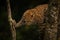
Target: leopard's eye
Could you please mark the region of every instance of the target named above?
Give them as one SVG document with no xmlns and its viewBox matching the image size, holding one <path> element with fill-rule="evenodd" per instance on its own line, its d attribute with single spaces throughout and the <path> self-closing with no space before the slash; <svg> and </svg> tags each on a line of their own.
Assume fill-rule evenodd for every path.
<svg viewBox="0 0 60 40">
<path fill-rule="evenodd" d="M 33 15 L 30 16 L 33 17 Z"/>
</svg>

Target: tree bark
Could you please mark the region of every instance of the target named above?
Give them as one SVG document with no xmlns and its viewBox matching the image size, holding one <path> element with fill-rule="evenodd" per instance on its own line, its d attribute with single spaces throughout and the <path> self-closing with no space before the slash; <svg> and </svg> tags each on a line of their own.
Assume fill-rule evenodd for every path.
<svg viewBox="0 0 60 40">
<path fill-rule="evenodd" d="M 49 5 L 46 16 L 46 29 L 45 36 L 44 40 L 57 40 L 57 35 L 58 23 L 58 4 L 57 0 L 50 0 L 49 3 L 50 1 Z"/>
<path fill-rule="evenodd" d="M 15 26 L 15 22 L 12 18 L 11 13 L 10 2 L 10 0 L 6 0 L 7 2 L 7 7 L 8 19 L 10 26 L 11 31 L 12 35 L 12 40 L 16 40 L 16 31 Z"/>
<path fill-rule="evenodd" d="M 59 39 L 56 40 L 60 40 L 60 0 L 58 0 L 58 8 L 59 12 L 58 19 L 58 31 L 57 36 L 58 34 L 57 38 Z"/>
</svg>

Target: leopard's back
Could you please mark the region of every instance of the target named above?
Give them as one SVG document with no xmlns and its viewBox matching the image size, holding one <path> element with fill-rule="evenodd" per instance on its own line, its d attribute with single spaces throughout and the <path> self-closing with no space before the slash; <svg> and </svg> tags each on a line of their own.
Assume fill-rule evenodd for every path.
<svg viewBox="0 0 60 40">
<path fill-rule="evenodd" d="M 30 25 L 28 24 L 37 23 L 41 23 L 44 19 L 44 13 L 48 7 L 48 4 L 42 4 L 44 5 L 39 5 L 32 9 L 30 9 L 25 12 L 24 13 L 22 17 L 22 18 L 25 22 L 25 24 Z"/>
</svg>

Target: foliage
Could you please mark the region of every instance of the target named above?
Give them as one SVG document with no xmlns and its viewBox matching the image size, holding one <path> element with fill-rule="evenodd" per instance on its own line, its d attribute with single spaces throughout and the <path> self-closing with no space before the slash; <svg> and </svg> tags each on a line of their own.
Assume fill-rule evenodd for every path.
<svg viewBox="0 0 60 40">
<path fill-rule="evenodd" d="M 17 40 L 38 40 L 39 37 L 37 36 L 39 36 L 38 27 L 37 25 L 32 25 L 28 26 L 24 25 L 22 27 L 17 29 Z"/>
</svg>

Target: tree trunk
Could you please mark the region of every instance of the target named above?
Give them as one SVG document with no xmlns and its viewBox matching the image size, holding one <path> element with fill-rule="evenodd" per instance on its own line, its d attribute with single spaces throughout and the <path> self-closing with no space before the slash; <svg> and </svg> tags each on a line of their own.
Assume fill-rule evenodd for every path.
<svg viewBox="0 0 60 40">
<path fill-rule="evenodd" d="M 12 18 L 11 13 L 10 2 L 10 0 L 6 0 L 7 2 L 7 7 L 8 19 L 10 26 L 11 31 L 12 35 L 12 40 L 16 40 L 16 32 L 15 28 L 14 24 L 15 26 L 14 21 Z"/>
<path fill-rule="evenodd" d="M 50 2 L 48 6 L 48 8 L 46 16 L 46 29 L 45 36 L 44 40 L 57 40 L 57 34 L 58 22 L 58 4 L 57 0 L 51 0 L 48 2 Z"/>
</svg>

